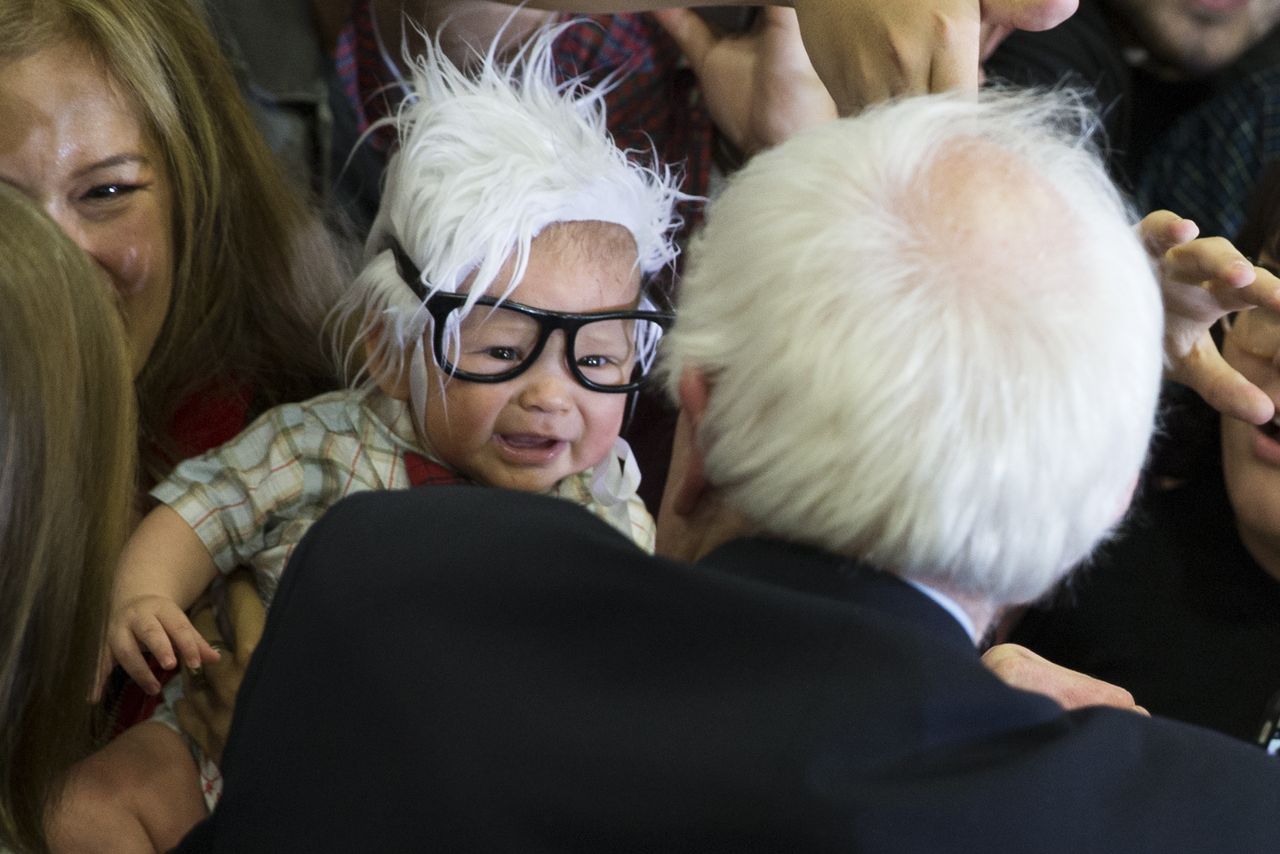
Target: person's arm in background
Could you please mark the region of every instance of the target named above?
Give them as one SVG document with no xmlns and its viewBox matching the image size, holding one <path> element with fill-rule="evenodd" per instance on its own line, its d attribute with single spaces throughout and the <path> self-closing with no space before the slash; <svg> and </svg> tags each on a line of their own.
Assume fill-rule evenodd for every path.
<svg viewBox="0 0 1280 854">
<path fill-rule="evenodd" d="M 736 33 L 722 33 L 689 8 L 655 9 L 654 16 L 682 50 L 697 78 L 712 119 L 719 133 L 745 158 L 781 142 L 796 132 L 836 117 L 836 105 L 818 77 L 803 47 L 795 11 L 781 6 L 765 6 L 747 31 Z"/>
<path fill-rule="evenodd" d="M 976 93 L 981 77 L 980 60 L 993 35 L 1002 35 L 1010 30 L 1043 30 L 1055 27 L 1076 11 L 1076 0 L 918 0 L 794 0 L 802 35 L 810 58 L 843 115 L 853 114 L 864 106 L 890 97 L 956 89 Z"/>
<path fill-rule="evenodd" d="M 810 58 L 842 114 L 852 114 L 866 105 L 894 96 L 958 89 L 976 93 L 980 80 L 980 59 L 999 37 L 1014 29 L 1041 30 L 1054 27 L 1075 12 L 1077 0 L 807 0 L 791 0 L 799 21 L 800 32 Z M 532 0 L 527 7 L 570 12 L 605 13 L 644 11 L 688 5 L 674 0 Z M 421 19 L 428 19 L 451 6 L 450 0 L 376 0 L 380 20 L 395 20 L 401 10 L 413 16 L 413 3 L 421 3 Z M 755 5 L 713 0 L 699 5 Z"/>
</svg>

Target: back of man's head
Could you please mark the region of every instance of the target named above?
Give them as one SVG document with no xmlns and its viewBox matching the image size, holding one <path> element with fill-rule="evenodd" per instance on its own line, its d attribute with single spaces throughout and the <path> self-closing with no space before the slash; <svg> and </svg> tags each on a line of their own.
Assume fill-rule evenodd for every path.
<svg viewBox="0 0 1280 854">
<path fill-rule="evenodd" d="M 907 577 L 1000 604 L 1035 598 L 1089 552 L 1123 511 L 1145 455 L 1161 373 L 1162 314 L 1157 285 L 1126 210 L 1087 139 L 1087 122 L 1064 96 L 990 94 L 980 103 L 946 95 L 905 100 L 815 129 L 751 161 L 712 208 L 682 284 L 679 319 L 665 346 L 672 392 L 685 368 L 702 371 L 712 392 L 696 438 L 705 455 L 706 476 L 723 500 L 763 532 L 867 560 Z"/>
</svg>

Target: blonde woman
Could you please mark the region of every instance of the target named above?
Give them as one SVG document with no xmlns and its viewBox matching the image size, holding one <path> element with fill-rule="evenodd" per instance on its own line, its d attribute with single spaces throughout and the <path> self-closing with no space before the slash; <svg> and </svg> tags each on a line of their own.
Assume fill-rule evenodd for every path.
<svg viewBox="0 0 1280 854">
<path fill-rule="evenodd" d="M 47 850 L 42 828 L 46 805 L 57 799 L 67 769 L 89 746 L 90 707 L 85 701 L 94 674 L 93 661 L 102 639 L 114 566 L 128 526 L 134 483 L 135 424 L 128 351 L 110 291 L 91 263 L 61 231 L 18 192 L 0 184 L 0 365 L 0 610 L 0 843 L 25 852 Z"/>
<path fill-rule="evenodd" d="M 226 441 L 244 426 L 247 416 L 271 404 L 303 398 L 333 386 L 333 372 L 319 330 L 344 275 L 329 237 L 288 184 L 255 128 L 229 68 L 192 0 L 0 0 L 0 181 L 14 185 L 38 203 L 108 274 L 118 292 L 130 346 L 140 411 L 139 450 L 146 484 L 155 481 L 180 459 Z"/>
<path fill-rule="evenodd" d="M 192 0 L 0 0 L 0 179 L 33 199 L 97 264 L 115 286 L 130 348 L 139 412 L 136 438 L 143 490 L 156 482 L 178 461 L 218 445 L 236 435 L 258 411 L 276 403 L 306 398 L 336 385 L 320 327 L 345 274 L 330 237 L 287 182 L 258 133 L 217 44 Z M 115 731 L 145 717 L 153 702 L 134 689 L 111 690 L 110 716 Z"/>
</svg>

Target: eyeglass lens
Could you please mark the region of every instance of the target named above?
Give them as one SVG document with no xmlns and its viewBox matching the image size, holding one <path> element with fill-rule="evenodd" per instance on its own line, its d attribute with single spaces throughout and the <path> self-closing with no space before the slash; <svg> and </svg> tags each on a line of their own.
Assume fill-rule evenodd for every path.
<svg viewBox="0 0 1280 854">
<path fill-rule="evenodd" d="M 446 321 L 445 330 L 457 330 L 456 343 L 446 348 L 449 359 L 459 371 L 482 376 L 497 376 L 511 371 L 529 359 L 537 348 L 542 326 L 535 317 L 503 307 L 478 306 L 459 321 L 460 310 L 452 311 Z M 578 372 L 591 383 L 606 387 L 622 386 L 633 382 L 633 372 L 638 356 L 638 344 L 655 341 L 661 333 L 661 327 L 650 319 L 598 319 L 582 324 L 577 330 L 571 354 Z"/>
</svg>

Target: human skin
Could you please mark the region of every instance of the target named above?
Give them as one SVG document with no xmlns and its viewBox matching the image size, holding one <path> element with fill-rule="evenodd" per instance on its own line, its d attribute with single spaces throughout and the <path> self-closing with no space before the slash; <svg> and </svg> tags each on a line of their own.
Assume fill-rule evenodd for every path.
<svg viewBox="0 0 1280 854">
<path fill-rule="evenodd" d="M 983 54 L 1011 29 L 1042 30 L 1052 28 L 1075 12 L 1079 0 L 822 0 L 793 0 L 783 4 L 795 7 L 804 44 L 816 70 L 843 115 L 852 114 L 867 105 L 889 97 L 957 89 L 976 92 L 981 78 L 979 63 Z M 425 24 L 429 32 L 451 10 L 481 10 L 474 24 L 464 24 L 487 45 L 484 35 L 504 13 L 486 0 L 375 0 L 382 26 L 404 12 Z M 635 12 L 685 5 L 674 0 L 533 0 L 520 14 L 530 16 L 516 23 L 511 33 L 537 23 L 536 9 L 589 13 Z M 735 0 L 710 0 L 702 5 L 743 5 Z M 390 44 L 399 44 L 398 28 L 393 29 Z"/>
<path fill-rule="evenodd" d="M 547 491 L 562 479 L 596 465 L 607 455 L 620 431 L 627 395 L 589 390 L 577 382 L 566 365 L 564 332 L 553 332 L 538 360 L 520 376 L 501 383 L 478 383 L 449 378 L 429 358 L 425 412 L 420 431 L 422 444 L 440 459 L 473 480 L 486 485 L 535 492 Z M 549 226 L 533 240 L 526 273 L 507 299 L 532 307 L 572 313 L 588 313 L 632 309 L 638 301 L 639 281 L 634 240 L 622 226 L 596 222 L 570 222 Z M 407 383 L 391 391 L 403 399 L 408 399 Z M 496 282 L 505 282 L 510 271 L 509 264 L 500 271 Z"/>
<path fill-rule="evenodd" d="M 1260 425 L 1275 416 L 1275 402 L 1221 356 L 1209 331 L 1224 315 L 1258 306 L 1280 312 L 1280 279 L 1263 266 L 1256 266 L 1223 237 L 1199 238 L 1195 223 L 1163 209 L 1147 215 L 1138 226 L 1138 233 L 1158 270 L 1165 311 L 1166 378 L 1188 386 L 1219 412 Z"/>
<path fill-rule="evenodd" d="M 141 371 L 152 351 L 169 309 L 173 288 L 173 256 L 170 188 L 162 156 L 145 132 L 132 103 L 78 44 L 64 42 L 0 66 L 0 179 L 32 198 L 99 266 L 116 291 L 130 346 L 134 376 Z"/>
<path fill-rule="evenodd" d="M 1147 49 L 1169 74 L 1190 77 L 1210 73 L 1231 64 L 1280 21 L 1280 0 L 1107 0 L 1123 23 L 1131 29 L 1137 43 Z"/>
<path fill-rule="evenodd" d="M 1280 435 L 1273 420 L 1259 425 L 1224 416 L 1222 420 L 1221 437 L 1224 478 L 1241 539 L 1250 553 L 1269 574 L 1280 581 Z M 1227 361 L 1273 400 L 1280 400 L 1280 366 L 1276 363 L 1280 350 L 1280 314 L 1268 310 L 1256 309 L 1237 316 L 1224 342 L 1223 354 Z"/>
<path fill-rule="evenodd" d="M 627 395 L 590 390 L 578 382 L 567 364 L 565 332 L 554 331 L 536 360 L 521 374 L 503 382 L 487 383 L 451 378 L 429 359 L 425 413 L 414 413 L 414 425 L 423 448 L 452 468 L 480 484 L 543 493 L 568 476 L 588 470 L 605 458 L 619 436 Z M 219 660 L 218 654 L 183 613 L 216 576 L 216 568 L 205 544 L 173 509 L 160 504 L 143 519 L 122 552 L 95 694 L 100 691 L 113 665 L 119 664 L 150 694 L 161 688 L 143 656 L 146 650 L 167 670 L 183 663 L 191 669 Z M 632 309 L 638 301 L 640 284 L 635 241 L 623 226 L 599 222 L 570 222 L 548 226 L 533 240 L 525 273 L 508 298 L 532 307 L 579 314 Z M 379 379 L 385 392 L 401 400 L 411 401 L 409 372 Z M 577 358 L 601 352 L 585 350 L 587 334 L 579 332 Z M 505 283 L 512 273 L 510 259 L 500 269 L 496 282 Z M 501 351 L 520 345 L 503 337 Z M 506 352 L 496 358 L 501 368 L 508 368 Z"/>
</svg>

